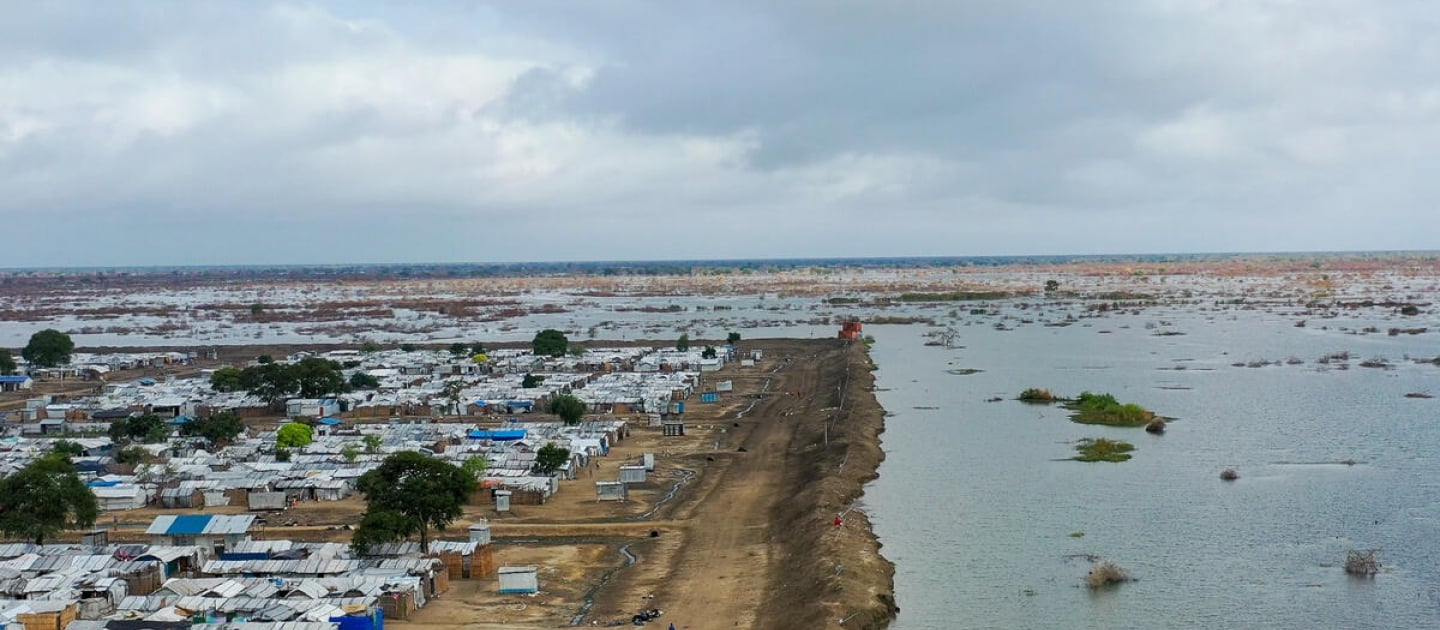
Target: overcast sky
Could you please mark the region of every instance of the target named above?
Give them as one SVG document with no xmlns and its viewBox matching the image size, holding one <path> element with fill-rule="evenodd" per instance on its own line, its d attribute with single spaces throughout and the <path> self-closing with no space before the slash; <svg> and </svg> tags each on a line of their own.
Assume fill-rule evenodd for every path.
<svg viewBox="0 0 1440 630">
<path fill-rule="evenodd" d="M 1440 10 L 1432 0 L 849 1 L 585 2 L 43 2 L 0 0 L 0 266 L 471 261 L 1421 249 L 1440 249 Z"/>
</svg>

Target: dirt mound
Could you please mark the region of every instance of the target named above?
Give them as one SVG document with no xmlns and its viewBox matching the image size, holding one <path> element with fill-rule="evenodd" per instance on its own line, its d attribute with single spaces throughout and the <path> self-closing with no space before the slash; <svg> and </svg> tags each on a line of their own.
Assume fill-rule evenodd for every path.
<svg viewBox="0 0 1440 630">
<path fill-rule="evenodd" d="M 821 371 L 817 392 L 828 392 L 829 400 L 820 405 L 819 417 L 800 421 L 790 441 L 790 470 L 786 470 L 784 493 L 790 500 L 778 502 L 772 518 L 779 548 L 784 550 L 777 563 L 770 597 L 759 628 L 824 627 L 843 619 L 846 628 L 887 628 L 897 612 L 893 593 L 894 566 L 881 555 L 867 515 L 854 507 L 884 456 L 878 437 L 883 430 L 883 411 L 873 395 L 874 379 L 864 344 L 836 342 L 837 347 L 825 351 L 837 360 L 822 356 L 817 368 Z"/>
</svg>

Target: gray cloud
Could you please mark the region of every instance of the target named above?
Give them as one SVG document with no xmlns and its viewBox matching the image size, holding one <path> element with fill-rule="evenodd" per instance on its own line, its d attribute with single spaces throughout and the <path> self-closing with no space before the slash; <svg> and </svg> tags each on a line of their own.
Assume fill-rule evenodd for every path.
<svg viewBox="0 0 1440 630">
<path fill-rule="evenodd" d="M 666 3 L 470 2 L 398 6 L 393 3 L 11 3 L 0 26 L 0 220 L 9 225 L 0 265 L 485 260 L 1435 248 L 1440 216 L 1431 209 L 1440 133 L 1440 17 L 1424 3 L 1139 0 L 1112 3 L 971 1 Z"/>
</svg>

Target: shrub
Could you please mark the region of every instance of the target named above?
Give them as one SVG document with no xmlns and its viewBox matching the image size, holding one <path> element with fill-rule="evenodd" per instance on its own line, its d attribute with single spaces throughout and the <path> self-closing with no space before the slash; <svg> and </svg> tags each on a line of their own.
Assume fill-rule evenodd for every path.
<svg viewBox="0 0 1440 630">
<path fill-rule="evenodd" d="M 1085 462 L 1123 462 L 1131 458 L 1130 452 L 1134 449 L 1133 445 L 1127 442 L 1110 440 L 1105 438 L 1099 438 L 1091 439 L 1087 438 L 1080 441 L 1076 448 L 1079 453 L 1072 459 Z"/>
<path fill-rule="evenodd" d="M 1348 550 L 1345 565 L 1345 573 L 1356 576 L 1369 577 L 1378 573 L 1381 565 L 1375 558 L 1375 550 L 1362 551 Z"/>
<path fill-rule="evenodd" d="M 1127 581 L 1131 579 L 1122 567 L 1110 560 L 1093 565 L 1086 577 L 1086 583 L 1089 588 L 1094 589 L 1102 588 Z"/>
<path fill-rule="evenodd" d="M 1037 388 L 1027 388 L 1020 393 L 1018 400 L 1026 402 L 1030 402 L 1049 403 L 1054 402 L 1058 399 L 1050 390 Z"/>
</svg>

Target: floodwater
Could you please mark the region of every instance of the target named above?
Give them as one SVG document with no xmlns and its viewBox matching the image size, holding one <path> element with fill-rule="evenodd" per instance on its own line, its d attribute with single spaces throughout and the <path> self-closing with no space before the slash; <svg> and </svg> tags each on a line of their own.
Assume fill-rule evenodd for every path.
<svg viewBox="0 0 1440 630">
<path fill-rule="evenodd" d="M 1440 367 L 1403 360 L 1440 355 L 1436 335 L 1359 335 L 1315 328 L 1259 312 L 1234 311 L 1218 317 L 1179 309 L 1083 320 L 1065 328 L 1030 324 L 1006 331 L 957 321 L 956 348 L 925 346 L 925 326 L 870 326 L 879 400 L 891 414 L 883 438 L 887 459 L 863 499 L 887 557 L 896 564 L 897 630 L 968 628 L 1432 628 L 1440 626 Z M 1028 405 L 1012 399 L 1025 387 L 1050 388 L 1058 393 L 1107 392 L 1176 419 L 1162 437 L 1137 429 L 1076 425 L 1062 407 Z M 1134 459 L 1121 463 L 1064 462 L 1082 437 L 1115 437 L 1135 444 Z M 1093 592 L 1081 583 L 1094 557 L 1116 561 L 1135 581 Z M 1351 578 L 1342 569 L 1348 549 L 1376 549 L 1384 571 L 1372 579 Z M 1316 363 L 1319 357 L 1341 349 L 1351 352 L 1348 370 Z M 1292 358 L 1305 363 L 1235 368 L 1232 363 Z M 1359 361 L 1388 357 L 1393 369 L 1361 368 Z M 1218 479 L 1225 466 L 1239 470 L 1237 482 Z M 1405 398 L 1417 390 L 1436 394 L 1433 400 Z M 967 376 L 948 372 L 966 367 L 983 371 Z"/>
</svg>

